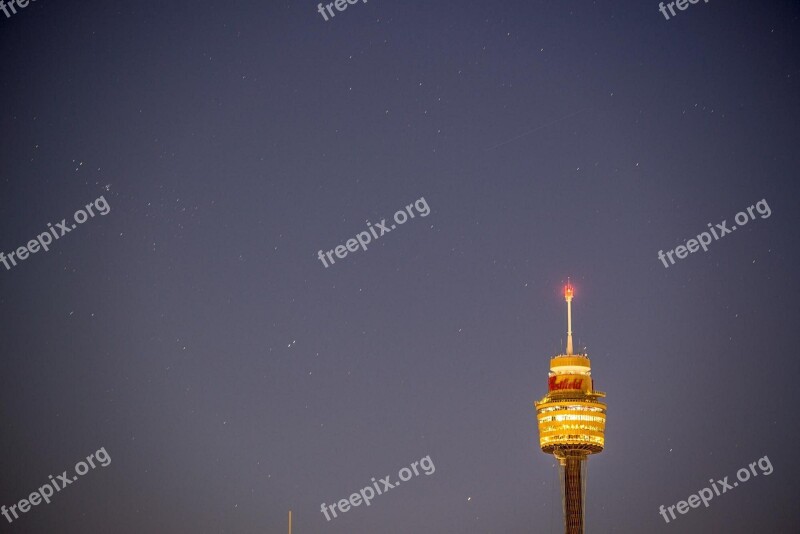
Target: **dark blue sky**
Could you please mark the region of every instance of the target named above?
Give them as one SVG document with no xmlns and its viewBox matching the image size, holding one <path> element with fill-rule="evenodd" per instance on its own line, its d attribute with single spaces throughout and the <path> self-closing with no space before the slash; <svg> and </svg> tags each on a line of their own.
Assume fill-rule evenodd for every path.
<svg viewBox="0 0 800 534">
<path fill-rule="evenodd" d="M 10 506 L 103 446 L 112 460 L 10 523 L 0 516 L 0 533 L 282 533 L 292 508 L 295 534 L 561 533 L 561 506 L 555 461 L 539 451 L 534 402 L 546 393 L 549 358 L 560 349 L 567 328 L 561 286 L 569 275 L 577 288 L 573 307 L 575 338 L 589 350 L 596 387 L 608 394 L 607 450 L 589 460 L 586 533 L 794 533 L 800 524 L 794 496 L 800 464 L 793 446 L 800 438 L 794 404 L 800 365 L 794 351 L 797 305 L 800 80 L 800 5 L 793 1 L 709 0 L 665 20 L 654 1 L 359 2 L 326 23 L 311 2 L 63 2 L 37 0 L 8 19 L 0 12 L 0 129 L 0 250 L 8 254 L 103 194 L 110 208 L 8 271 L 0 264 L 0 407 L 2 415 L 0 504 Z M 767 454 L 775 472 L 751 480 L 667 525 L 657 512 Z M 429 454 L 436 468 L 327 523 L 320 509 Z M 765 198 L 773 215 L 755 220 L 666 269 L 656 257 Z M 422 197 L 430 210 L 326 269 L 316 257 Z"/>
</svg>

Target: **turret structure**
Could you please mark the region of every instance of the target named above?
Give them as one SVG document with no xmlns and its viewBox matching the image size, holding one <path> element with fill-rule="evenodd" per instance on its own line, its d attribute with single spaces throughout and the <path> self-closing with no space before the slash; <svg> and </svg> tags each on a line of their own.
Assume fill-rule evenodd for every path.
<svg viewBox="0 0 800 534">
<path fill-rule="evenodd" d="M 534 403 L 537 413 L 540 446 L 543 452 L 554 455 L 558 461 L 561 482 L 566 534 L 584 534 L 584 503 L 587 459 L 589 455 L 603 452 L 605 440 L 606 405 L 600 399 L 605 397 L 605 393 L 594 390 L 590 361 L 587 353 L 573 354 L 571 305 L 575 289 L 568 283 L 565 287 L 564 293 L 567 304 L 567 340 L 566 353 L 551 357 L 547 394 L 539 401 Z"/>
</svg>

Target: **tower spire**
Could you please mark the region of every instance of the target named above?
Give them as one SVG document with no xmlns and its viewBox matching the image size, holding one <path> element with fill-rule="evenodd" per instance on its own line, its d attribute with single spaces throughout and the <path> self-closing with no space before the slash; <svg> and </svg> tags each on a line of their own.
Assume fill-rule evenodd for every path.
<svg viewBox="0 0 800 534">
<path fill-rule="evenodd" d="M 572 325 L 571 327 L 571 302 L 573 297 L 574 291 L 568 278 L 567 286 L 566 284 L 565 289 L 565 299 L 567 303 L 568 319 L 567 342 L 566 355 L 573 355 Z"/>
</svg>

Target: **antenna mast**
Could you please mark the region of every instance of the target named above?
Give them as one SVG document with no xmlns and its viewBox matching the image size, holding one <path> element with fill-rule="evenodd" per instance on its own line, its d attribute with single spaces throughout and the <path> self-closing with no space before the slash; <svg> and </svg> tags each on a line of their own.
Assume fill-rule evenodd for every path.
<svg viewBox="0 0 800 534">
<path fill-rule="evenodd" d="M 571 303 L 573 296 L 574 292 L 573 288 L 570 283 L 568 277 L 568 282 L 565 288 L 565 299 L 567 303 L 568 307 L 568 319 L 567 340 L 567 344 L 566 355 L 572 355 L 573 353 L 572 327 L 571 322 Z"/>
</svg>

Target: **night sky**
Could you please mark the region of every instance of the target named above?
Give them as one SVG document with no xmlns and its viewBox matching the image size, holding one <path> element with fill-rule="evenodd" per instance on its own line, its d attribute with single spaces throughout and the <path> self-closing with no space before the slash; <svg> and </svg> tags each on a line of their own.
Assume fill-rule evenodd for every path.
<svg viewBox="0 0 800 534">
<path fill-rule="evenodd" d="M 795 0 L 702 0 L 666 20 L 655 1 L 359 1 L 325 22 L 313 1 L 68 2 L 37 0 L 8 18 L 0 12 L 0 250 L 7 256 L 97 199 L 107 208 L 15 266 L 0 266 L 0 440 L 0 503 L 8 508 L 103 447 L 110 458 L 10 523 L 0 515 L 0 533 L 284 533 L 291 508 L 295 534 L 563 533 L 556 461 L 539 450 L 534 403 L 546 393 L 549 358 L 564 349 L 566 328 L 563 283 L 573 280 L 575 348 L 588 348 L 596 388 L 608 394 L 606 451 L 589 459 L 586 511 L 587 533 L 797 533 L 800 529 L 797 388 L 800 360 L 797 354 L 800 162 L 800 4 Z M 658 511 L 766 456 L 775 468 L 666 523 Z M 320 510 L 428 455 L 436 468 L 328 521 Z M 666 268 L 657 257 L 742 211 L 764 199 L 771 211 Z M 318 257 L 422 199 L 430 209 L 326 267 Z"/>
</svg>

